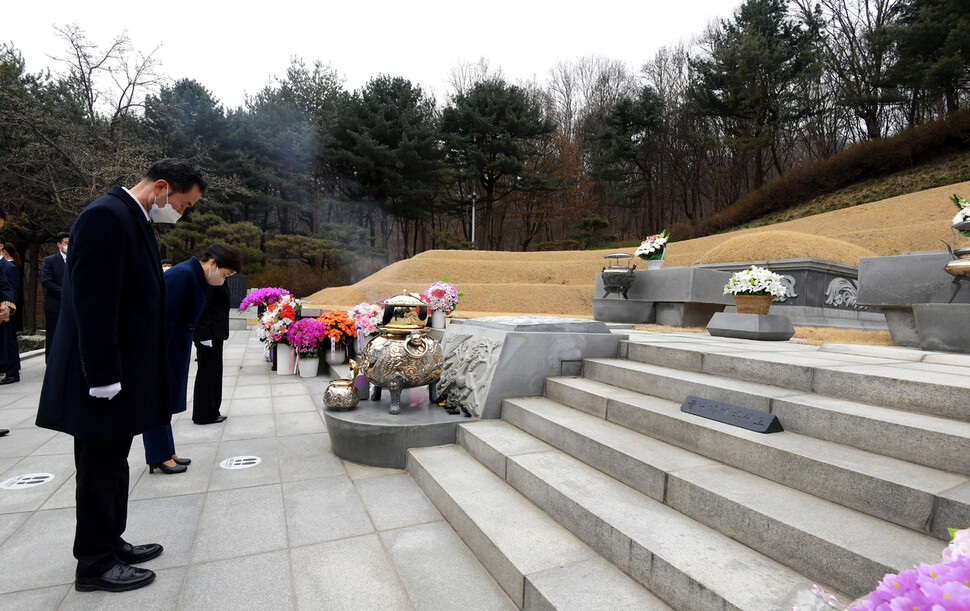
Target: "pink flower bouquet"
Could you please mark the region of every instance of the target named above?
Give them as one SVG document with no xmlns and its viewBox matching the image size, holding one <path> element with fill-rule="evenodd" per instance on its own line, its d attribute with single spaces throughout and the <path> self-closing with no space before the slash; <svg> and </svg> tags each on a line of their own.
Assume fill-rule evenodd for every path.
<svg viewBox="0 0 970 611">
<path fill-rule="evenodd" d="M 301 357 L 310 358 L 319 357 L 321 351 L 328 341 L 326 324 L 313 318 L 305 318 L 296 321 L 289 326 L 287 332 L 287 343 L 298 351 Z"/>
</svg>

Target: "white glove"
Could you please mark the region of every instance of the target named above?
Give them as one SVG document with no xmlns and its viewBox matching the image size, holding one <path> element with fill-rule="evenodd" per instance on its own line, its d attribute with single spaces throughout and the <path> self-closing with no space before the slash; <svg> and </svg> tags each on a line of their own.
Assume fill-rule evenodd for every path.
<svg viewBox="0 0 970 611">
<path fill-rule="evenodd" d="M 102 398 L 110 400 L 120 392 L 122 388 L 120 382 L 118 382 L 107 386 L 93 387 L 89 389 L 89 395 L 96 398 Z"/>
<path fill-rule="evenodd" d="M 198 342 L 203 346 L 210 348 L 213 346 L 212 341 L 213 340 L 206 340 Z"/>
</svg>

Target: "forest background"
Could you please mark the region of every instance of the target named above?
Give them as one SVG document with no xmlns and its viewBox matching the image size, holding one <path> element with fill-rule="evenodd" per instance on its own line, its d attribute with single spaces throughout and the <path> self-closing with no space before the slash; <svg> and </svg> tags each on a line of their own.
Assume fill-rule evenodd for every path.
<svg viewBox="0 0 970 611">
<path fill-rule="evenodd" d="M 558 63 L 543 81 L 509 83 L 486 59 L 454 67 L 445 99 L 437 100 L 404 78 L 378 74 L 359 90 L 346 91 L 336 69 L 322 62 L 294 58 L 285 73 L 237 108 L 226 109 L 199 81 L 167 79 L 157 70 L 152 51 L 136 50 L 124 34 L 106 45 L 91 41 L 76 24 L 55 29 L 65 43 L 59 71 L 31 73 L 14 43 L 0 44 L 0 203 L 8 213 L 4 234 L 25 255 L 25 328 L 38 324 L 39 264 L 57 232 L 67 230 L 82 208 L 114 184 L 134 185 L 151 162 L 165 156 L 191 158 L 211 181 L 202 203 L 174 227 L 158 229 L 163 257 L 184 260 L 216 240 L 242 247 L 251 286 L 278 285 L 304 296 L 327 286 L 353 283 L 394 261 L 428 249 L 559 250 L 635 243 L 668 227 L 677 239 L 722 230 L 731 209 L 765 210 L 811 197 L 834 172 L 820 162 L 856 149 L 855 161 L 841 165 L 839 182 L 890 171 L 970 145 L 970 120 L 965 109 L 970 91 L 970 0 L 745 0 L 729 19 L 717 20 L 695 38 L 661 50 L 636 70 L 610 58 L 590 57 Z M 928 128 L 934 139 L 904 137 Z"/>
</svg>

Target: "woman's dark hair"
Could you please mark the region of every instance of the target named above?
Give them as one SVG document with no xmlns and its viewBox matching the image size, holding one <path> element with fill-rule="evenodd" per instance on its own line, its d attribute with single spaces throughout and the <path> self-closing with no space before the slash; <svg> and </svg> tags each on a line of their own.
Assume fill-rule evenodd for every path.
<svg viewBox="0 0 970 611">
<path fill-rule="evenodd" d="M 13 259 L 13 261 L 17 267 L 21 268 L 23 267 L 22 260 L 14 244 L 10 242 L 3 242 L 3 250 L 9 254 Z"/>
<path fill-rule="evenodd" d="M 165 158 L 154 163 L 146 173 L 145 177 L 151 181 L 164 180 L 170 185 L 175 193 L 185 193 L 191 190 L 194 185 L 198 185 L 201 192 L 205 191 L 207 184 L 201 174 L 191 163 L 186 160 L 170 158 Z"/>
<path fill-rule="evenodd" d="M 241 251 L 236 247 L 219 243 L 215 243 L 206 248 L 201 258 L 202 263 L 211 260 L 215 260 L 218 267 L 229 269 L 235 272 L 241 271 L 243 264 L 243 256 Z"/>
</svg>

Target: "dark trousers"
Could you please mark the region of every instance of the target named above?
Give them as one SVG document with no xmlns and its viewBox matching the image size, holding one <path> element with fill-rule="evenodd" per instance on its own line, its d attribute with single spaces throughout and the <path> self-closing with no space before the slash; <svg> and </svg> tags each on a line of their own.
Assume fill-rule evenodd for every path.
<svg viewBox="0 0 970 611">
<path fill-rule="evenodd" d="M 161 425 L 142 434 L 147 464 L 152 465 L 164 462 L 171 459 L 175 452 L 175 447 L 172 429 L 170 424 Z"/>
<path fill-rule="evenodd" d="M 223 358 L 223 346 L 224 340 L 212 339 L 213 345 L 210 349 L 195 342 L 198 365 L 194 387 L 193 408 L 193 421 L 197 423 L 208 423 L 219 417 L 222 398 Z"/>
<path fill-rule="evenodd" d="M 129 478 L 128 455 L 132 442 L 131 437 L 121 440 L 103 441 L 75 439 L 77 522 L 73 553 L 77 560 L 77 576 L 92 577 L 102 574 L 118 562 L 115 554 L 126 542 L 121 538 L 126 528 Z"/>
<path fill-rule="evenodd" d="M 47 361 L 48 357 L 56 329 L 59 313 L 51 311 L 45 310 L 45 326 L 46 330 L 45 337 L 45 364 Z"/>
<path fill-rule="evenodd" d="M 4 344 L 0 349 L 0 369 L 4 372 L 7 377 L 13 377 L 19 375 L 21 364 L 19 353 L 18 334 L 16 330 L 16 320 L 13 318 L 16 314 L 11 316 L 11 319 L 7 322 L 0 324 L 0 341 Z"/>
</svg>

